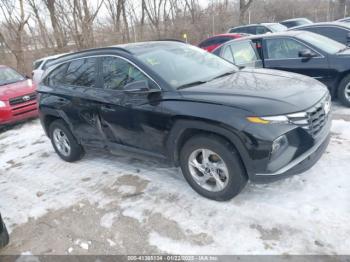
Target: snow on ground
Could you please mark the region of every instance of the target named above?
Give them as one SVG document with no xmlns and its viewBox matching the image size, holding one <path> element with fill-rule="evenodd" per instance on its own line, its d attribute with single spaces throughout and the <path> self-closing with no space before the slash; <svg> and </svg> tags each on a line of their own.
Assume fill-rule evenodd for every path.
<svg viewBox="0 0 350 262">
<path fill-rule="evenodd" d="M 96 223 L 96 227 L 105 230 L 115 230 L 115 239 L 107 238 L 103 241 L 111 248 L 118 244 L 118 228 L 111 229 L 113 224 L 122 221 L 124 217 L 132 218 L 139 223 L 140 227 L 147 229 L 146 238 L 150 246 L 154 246 L 161 252 L 185 254 L 350 254 L 350 122 L 342 120 L 334 120 L 332 130 L 333 136 L 329 147 L 320 161 L 310 170 L 300 175 L 266 185 L 249 184 L 239 196 L 228 202 L 220 203 L 203 198 L 196 194 L 186 183 L 178 169 L 151 162 L 123 156 L 114 156 L 100 152 L 90 152 L 81 161 L 72 164 L 61 161 L 55 154 L 49 141 L 45 136 L 38 121 L 33 121 L 17 128 L 0 134 L 0 209 L 11 232 L 34 219 L 38 219 L 54 211 L 75 206 L 83 208 L 82 202 L 94 204 L 104 212 Z M 90 253 L 95 244 L 82 236 L 75 240 L 74 247 L 67 248 L 69 254 L 78 246 Z M 116 202 L 117 208 L 109 208 L 110 203 Z M 347 108 L 344 112 L 350 114 Z"/>
</svg>

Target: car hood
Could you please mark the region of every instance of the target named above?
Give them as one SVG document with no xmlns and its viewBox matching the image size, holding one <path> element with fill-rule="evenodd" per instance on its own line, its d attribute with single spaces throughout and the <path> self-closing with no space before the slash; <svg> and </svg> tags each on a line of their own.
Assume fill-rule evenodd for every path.
<svg viewBox="0 0 350 262">
<path fill-rule="evenodd" d="M 321 99 L 328 93 L 327 87 L 316 80 L 312 78 L 297 74 L 282 71 L 265 69 L 249 69 L 248 68 L 239 71 L 229 76 L 217 79 L 204 84 L 180 90 L 182 95 L 185 100 L 199 101 L 203 102 L 221 104 L 240 108 L 248 111 L 256 115 L 274 115 L 285 114 L 303 111 L 311 107 Z"/>
<path fill-rule="evenodd" d="M 12 98 L 26 95 L 35 92 L 36 90 L 35 84 L 30 80 L 26 80 L 22 81 L 6 85 L 4 85 L 0 86 L 0 100 L 5 101 L 7 101 Z"/>
</svg>

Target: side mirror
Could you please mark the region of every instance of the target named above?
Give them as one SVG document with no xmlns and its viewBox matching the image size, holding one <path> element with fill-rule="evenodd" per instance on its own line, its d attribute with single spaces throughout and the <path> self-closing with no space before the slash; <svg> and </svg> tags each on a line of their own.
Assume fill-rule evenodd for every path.
<svg viewBox="0 0 350 262">
<path fill-rule="evenodd" d="M 302 58 L 311 59 L 312 57 L 316 57 L 318 55 L 311 50 L 309 49 L 305 49 L 300 51 L 299 52 L 298 56 Z"/>
<path fill-rule="evenodd" d="M 150 89 L 148 82 L 149 81 L 142 80 L 140 81 L 136 81 L 128 84 L 124 86 L 124 93 L 134 94 L 143 93 L 147 93 L 158 92 L 158 90 L 154 89 Z"/>
</svg>

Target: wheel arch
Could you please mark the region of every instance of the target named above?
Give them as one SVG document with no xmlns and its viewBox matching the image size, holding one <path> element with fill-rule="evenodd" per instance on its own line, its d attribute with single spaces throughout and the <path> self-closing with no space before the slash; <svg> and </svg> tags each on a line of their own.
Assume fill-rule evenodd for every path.
<svg viewBox="0 0 350 262">
<path fill-rule="evenodd" d="M 233 132 L 215 122 L 206 120 L 180 119 L 175 119 L 173 127 L 168 135 L 167 144 L 168 156 L 175 166 L 179 166 L 179 158 L 181 149 L 187 140 L 196 135 L 203 134 L 212 134 L 218 136 L 222 138 L 226 141 L 230 143 L 238 153 L 241 160 L 244 168 L 248 176 L 253 173 L 252 170 L 252 164 L 248 153 L 241 139 L 238 134 Z"/>
</svg>

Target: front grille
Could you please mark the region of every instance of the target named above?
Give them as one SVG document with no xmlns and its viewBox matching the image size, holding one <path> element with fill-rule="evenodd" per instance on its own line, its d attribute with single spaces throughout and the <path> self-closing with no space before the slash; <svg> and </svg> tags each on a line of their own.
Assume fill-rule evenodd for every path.
<svg viewBox="0 0 350 262">
<path fill-rule="evenodd" d="M 308 110 L 304 112 L 290 115 L 288 115 L 289 120 L 294 124 L 301 127 L 314 137 L 317 136 L 326 124 L 328 119 L 329 114 L 326 110 L 330 111 L 330 108 L 326 109 L 328 103 L 330 106 L 331 100 L 331 98 L 332 97 L 328 96 Z"/>
<path fill-rule="evenodd" d="M 30 101 L 32 101 L 36 99 L 37 95 L 36 93 L 32 93 L 30 94 L 18 97 L 13 98 L 9 100 L 10 105 L 13 106 L 29 102 Z"/>
</svg>

